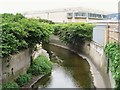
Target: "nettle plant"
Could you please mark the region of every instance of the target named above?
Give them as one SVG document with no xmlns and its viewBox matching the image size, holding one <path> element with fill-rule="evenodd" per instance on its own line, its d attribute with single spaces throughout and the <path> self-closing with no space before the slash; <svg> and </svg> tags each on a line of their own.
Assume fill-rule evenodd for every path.
<svg viewBox="0 0 120 90">
<path fill-rule="evenodd" d="M 120 45 L 117 43 L 110 43 L 106 45 L 105 50 L 107 56 L 109 61 L 109 66 L 112 73 L 114 79 L 116 83 L 116 89 L 120 90 Z"/>
</svg>

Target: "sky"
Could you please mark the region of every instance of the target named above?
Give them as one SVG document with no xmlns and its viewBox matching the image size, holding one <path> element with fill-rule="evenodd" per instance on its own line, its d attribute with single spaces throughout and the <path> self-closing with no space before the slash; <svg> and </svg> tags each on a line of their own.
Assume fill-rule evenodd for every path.
<svg viewBox="0 0 120 90">
<path fill-rule="evenodd" d="M 77 7 L 83 7 L 87 8 L 96 9 L 104 11 L 117 12 L 118 10 L 118 3 L 120 0 L 0 0 L 0 13 L 18 13 L 28 11 L 40 11 L 45 10 L 58 9 L 62 8 Z"/>
</svg>

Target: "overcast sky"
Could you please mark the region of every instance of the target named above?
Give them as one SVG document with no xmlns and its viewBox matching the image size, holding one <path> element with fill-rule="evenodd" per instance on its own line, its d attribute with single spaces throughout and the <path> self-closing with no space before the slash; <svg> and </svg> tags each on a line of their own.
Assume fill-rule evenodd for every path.
<svg viewBox="0 0 120 90">
<path fill-rule="evenodd" d="M 63 8 L 72 7 L 84 7 L 88 8 L 97 9 L 105 11 L 117 12 L 118 10 L 118 3 L 120 0 L 0 0 L 0 13 L 12 13 L 17 12 L 32 11 L 46 10 L 55 9 Z"/>
</svg>

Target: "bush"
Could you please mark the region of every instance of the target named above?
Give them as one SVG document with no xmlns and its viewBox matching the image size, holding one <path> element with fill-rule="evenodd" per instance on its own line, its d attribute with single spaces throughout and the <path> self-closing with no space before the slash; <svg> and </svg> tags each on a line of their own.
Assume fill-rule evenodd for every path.
<svg viewBox="0 0 120 90">
<path fill-rule="evenodd" d="M 53 25 L 54 30 L 54 34 L 57 35 L 59 35 L 60 39 L 64 42 L 68 44 L 76 45 L 76 46 L 80 45 L 80 44 L 85 42 L 86 41 L 90 41 L 92 37 L 92 33 L 93 25 L 86 23 L 67 23 L 65 24 L 59 24 Z"/>
<path fill-rule="evenodd" d="M 30 74 L 22 74 L 24 75 L 20 75 L 16 80 L 16 83 L 21 87 L 25 85 L 29 82 L 32 77 L 32 75 Z"/>
<path fill-rule="evenodd" d="M 0 45 L 0 49 L 2 50 L 0 53 L 1 56 L 0 57 L 6 57 L 10 55 L 20 51 L 20 50 L 25 49 L 30 47 L 34 47 L 35 45 L 40 43 L 43 42 L 48 42 L 50 34 L 52 34 L 53 29 L 51 25 L 51 24 L 40 22 L 39 20 L 35 19 L 29 19 L 24 17 L 23 15 L 19 14 L 14 15 L 12 14 L 2 14 L 2 21 L 3 21 L 0 25 L 2 28 L 2 32 L 1 30 L 2 34 L 1 35 L 2 41 Z"/>
<path fill-rule="evenodd" d="M 47 74 L 51 72 L 52 68 L 52 64 L 51 61 L 50 61 L 44 56 L 39 56 L 39 57 L 35 59 L 32 63 L 31 67 L 29 68 L 28 73 L 32 73 L 30 74 L 34 75 Z"/>
<path fill-rule="evenodd" d="M 3 13 L 5 14 L 2 14 L 2 23 L 6 23 L 11 22 L 12 23 L 13 22 L 17 22 L 22 19 L 25 18 L 22 14 L 18 13 L 16 15 L 7 13 Z"/>
<path fill-rule="evenodd" d="M 38 21 L 41 22 L 52 24 L 53 24 L 55 23 L 50 20 L 43 19 L 39 18 Z"/>
<path fill-rule="evenodd" d="M 13 82 L 9 82 L 7 83 L 3 83 L 2 86 L 2 90 L 19 90 L 19 87 L 17 83 Z"/>
<path fill-rule="evenodd" d="M 116 83 L 116 90 L 120 90 L 120 45 L 116 43 L 110 43 L 106 45 L 105 50 L 107 56 L 110 63 L 109 62 L 110 69 L 112 73 L 112 75 Z"/>
<path fill-rule="evenodd" d="M 60 35 L 60 33 L 62 29 L 62 27 L 66 24 L 54 24 L 52 25 L 54 29 L 54 30 L 53 34 L 56 35 Z"/>
</svg>

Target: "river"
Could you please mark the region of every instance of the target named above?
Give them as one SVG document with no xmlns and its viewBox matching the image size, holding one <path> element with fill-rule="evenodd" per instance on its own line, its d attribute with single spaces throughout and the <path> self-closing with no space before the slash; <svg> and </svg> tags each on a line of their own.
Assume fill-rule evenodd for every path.
<svg viewBox="0 0 120 90">
<path fill-rule="evenodd" d="M 72 51 L 53 45 L 49 44 L 45 44 L 47 45 L 44 45 L 44 49 L 46 49 L 51 56 L 51 60 L 53 63 L 53 69 L 51 74 L 49 75 L 47 75 L 40 79 L 33 87 L 36 88 L 94 88 L 93 80 L 92 75 L 90 71 L 90 66 L 88 62 L 84 59 L 73 52 L 70 52 Z"/>
</svg>

